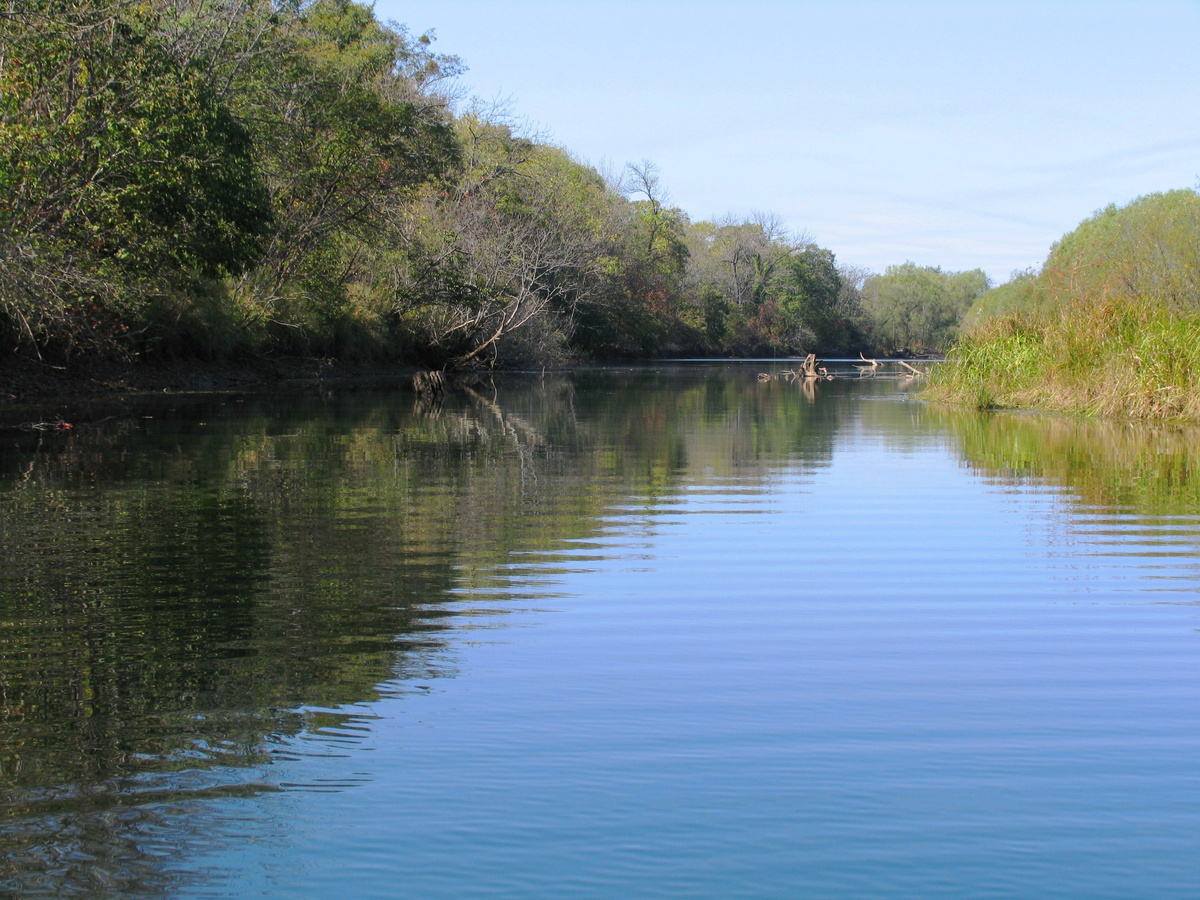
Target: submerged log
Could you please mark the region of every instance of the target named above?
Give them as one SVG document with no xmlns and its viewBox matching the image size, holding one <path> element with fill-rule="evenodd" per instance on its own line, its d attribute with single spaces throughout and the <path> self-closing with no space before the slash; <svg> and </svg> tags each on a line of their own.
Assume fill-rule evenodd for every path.
<svg viewBox="0 0 1200 900">
<path fill-rule="evenodd" d="M 908 370 L 909 377 L 924 377 L 927 373 L 911 365 L 903 360 L 896 360 L 903 367 Z"/>
</svg>

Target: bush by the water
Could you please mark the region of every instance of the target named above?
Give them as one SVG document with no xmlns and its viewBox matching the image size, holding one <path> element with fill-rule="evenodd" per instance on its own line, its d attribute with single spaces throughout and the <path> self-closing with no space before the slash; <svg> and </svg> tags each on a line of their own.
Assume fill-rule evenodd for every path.
<svg viewBox="0 0 1200 900">
<path fill-rule="evenodd" d="M 1025 407 L 1101 416 L 1200 420 L 1200 195 L 1189 189 L 1145 196 L 1124 207 L 1110 206 L 1087 220 L 1055 245 L 1040 273 L 1023 276 L 981 297 L 968 320 L 969 326 L 926 392 L 930 397 L 979 407 Z"/>
</svg>

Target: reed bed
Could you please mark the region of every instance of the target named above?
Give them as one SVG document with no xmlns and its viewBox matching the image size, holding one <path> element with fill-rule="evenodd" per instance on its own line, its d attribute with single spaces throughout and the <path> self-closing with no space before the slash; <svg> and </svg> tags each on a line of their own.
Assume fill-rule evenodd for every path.
<svg viewBox="0 0 1200 900">
<path fill-rule="evenodd" d="M 986 321 L 964 336 L 935 373 L 925 393 L 926 398 L 978 408 L 1024 408 L 1106 418 L 1200 421 L 1200 313 L 1149 297 L 1120 297 L 1097 302 L 1080 300 L 1052 311 L 1018 312 Z"/>
</svg>

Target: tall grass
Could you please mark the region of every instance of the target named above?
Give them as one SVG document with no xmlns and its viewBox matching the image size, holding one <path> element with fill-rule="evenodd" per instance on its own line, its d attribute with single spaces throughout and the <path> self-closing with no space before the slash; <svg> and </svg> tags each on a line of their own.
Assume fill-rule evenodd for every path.
<svg viewBox="0 0 1200 900">
<path fill-rule="evenodd" d="M 947 364 L 939 368 L 927 396 L 978 408 L 1025 407 L 1104 417 L 1200 420 L 1200 192 L 1179 190 L 1143 196 L 1123 207 L 1105 207 L 1055 244 L 1040 272 L 1026 274 L 980 298 Z"/>
<path fill-rule="evenodd" d="M 1018 312 L 984 322 L 962 339 L 935 373 L 925 396 L 981 409 L 1006 407 L 1039 409 L 1089 416 L 1200 421 L 1200 314 L 1148 297 L 1119 297 L 1096 302 L 1081 299 L 1055 311 Z"/>
</svg>

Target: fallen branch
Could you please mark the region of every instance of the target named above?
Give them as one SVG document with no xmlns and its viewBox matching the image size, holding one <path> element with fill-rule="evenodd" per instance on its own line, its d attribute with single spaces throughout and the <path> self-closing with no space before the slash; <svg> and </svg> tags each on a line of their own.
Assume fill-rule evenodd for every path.
<svg viewBox="0 0 1200 900">
<path fill-rule="evenodd" d="M 51 422 L 25 423 L 19 426 L 20 429 L 32 431 L 63 431 L 73 429 L 71 424 L 60 419 Z"/>
<path fill-rule="evenodd" d="M 860 358 L 868 365 L 856 365 L 855 368 L 862 374 L 869 373 L 873 375 L 877 372 L 880 364 L 877 359 L 867 359 L 860 350 Z"/>
</svg>

